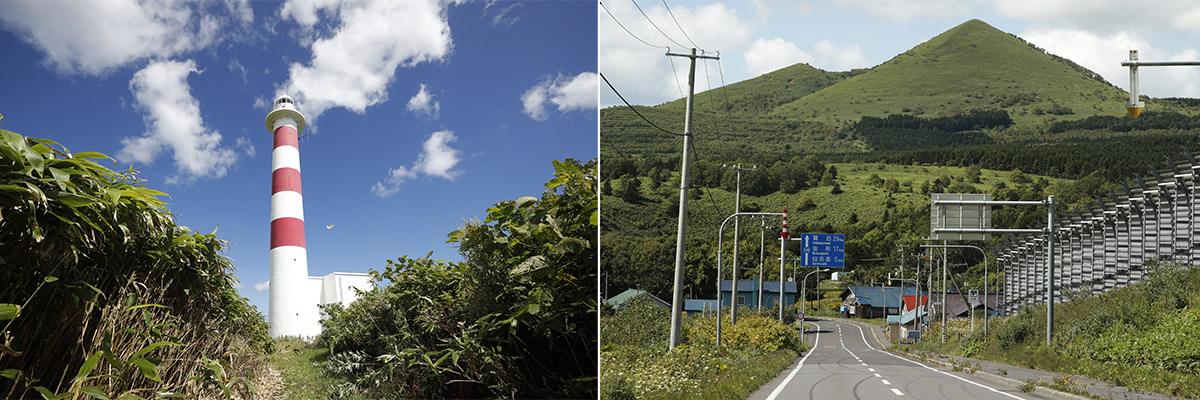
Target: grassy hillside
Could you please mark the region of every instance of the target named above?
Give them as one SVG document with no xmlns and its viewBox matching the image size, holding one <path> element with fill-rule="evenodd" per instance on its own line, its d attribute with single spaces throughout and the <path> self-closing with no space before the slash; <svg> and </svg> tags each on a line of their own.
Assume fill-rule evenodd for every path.
<svg viewBox="0 0 1200 400">
<path fill-rule="evenodd" d="M 1124 115 L 1123 106 L 1127 93 L 1105 82 L 1099 75 L 1044 52 L 979 20 L 970 20 L 864 73 L 772 111 L 773 115 L 799 116 L 829 124 L 839 125 L 855 121 L 864 116 L 884 116 L 895 113 L 942 115 L 958 114 L 963 110 L 997 108 L 1007 110 L 1018 125 L 1037 125 L 1060 119 L 1077 119 L 1095 115 Z"/>
</svg>

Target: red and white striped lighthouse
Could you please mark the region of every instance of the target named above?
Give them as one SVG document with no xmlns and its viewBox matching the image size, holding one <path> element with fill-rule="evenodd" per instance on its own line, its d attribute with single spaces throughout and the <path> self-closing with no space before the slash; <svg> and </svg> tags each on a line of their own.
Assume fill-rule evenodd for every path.
<svg viewBox="0 0 1200 400">
<path fill-rule="evenodd" d="M 273 133 L 271 215 L 270 248 L 269 331 L 271 337 L 292 336 L 311 337 L 320 333 L 319 317 L 316 300 L 308 297 L 308 274 L 298 142 L 298 133 L 305 128 L 305 120 L 289 96 L 281 95 L 275 100 L 273 109 L 266 117 L 265 126 Z"/>
</svg>

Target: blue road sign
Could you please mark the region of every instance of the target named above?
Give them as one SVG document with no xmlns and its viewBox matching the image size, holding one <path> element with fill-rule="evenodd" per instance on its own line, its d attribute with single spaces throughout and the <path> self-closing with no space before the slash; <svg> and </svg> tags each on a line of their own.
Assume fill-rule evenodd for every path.
<svg viewBox="0 0 1200 400">
<path fill-rule="evenodd" d="M 845 234 L 822 234 L 804 233 L 802 236 L 802 266 L 807 267 L 836 268 L 844 268 L 845 252 Z"/>
</svg>

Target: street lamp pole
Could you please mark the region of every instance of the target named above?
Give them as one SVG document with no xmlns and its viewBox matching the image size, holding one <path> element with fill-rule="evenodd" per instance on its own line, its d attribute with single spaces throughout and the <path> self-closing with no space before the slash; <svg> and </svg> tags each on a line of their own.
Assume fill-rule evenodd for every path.
<svg viewBox="0 0 1200 400">
<path fill-rule="evenodd" d="M 805 306 L 807 302 L 806 291 L 807 285 L 806 283 L 809 276 L 815 273 L 822 272 L 826 272 L 831 270 L 827 268 L 813 271 L 805 275 L 803 279 L 804 284 L 802 288 L 801 305 L 801 314 L 804 315 L 805 313 Z M 799 322 L 801 323 L 802 337 L 802 343 L 806 343 L 806 329 L 804 320 L 803 319 Z"/>
</svg>

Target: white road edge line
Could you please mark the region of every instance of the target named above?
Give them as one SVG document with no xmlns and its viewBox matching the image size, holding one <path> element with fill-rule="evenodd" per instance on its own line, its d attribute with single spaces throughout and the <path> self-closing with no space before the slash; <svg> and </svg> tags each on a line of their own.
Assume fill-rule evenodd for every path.
<svg viewBox="0 0 1200 400">
<path fill-rule="evenodd" d="M 819 341 L 820 334 L 816 334 L 812 348 L 801 359 L 798 365 L 793 370 L 769 395 L 766 400 L 775 400 L 782 392 L 784 388 L 794 377 L 803 365 L 806 359 L 815 352 L 818 347 L 817 345 Z M 813 325 L 819 330 L 821 328 L 814 321 Z M 802 330 L 803 328 L 803 322 L 802 323 Z"/>
<path fill-rule="evenodd" d="M 945 372 L 916 361 L 887 352 L 876 349 L 874 349 L 882 353 L 896 358 L 902 360 L 919 365 L 925 368 L 959 380 L 968 383 L 984 388 L 996 393 L 1001 394 L 1014 399 L 1022 399 L 1022 398 L 973 381 Z M 865 334 L 860 326 L 856 324 L 854 326 L 858 327 L 865 343 L 866 341 Z M 902 395 L 898 390 L 893 389 L 898 395 Z M 867 343 L 868 347 L 874 348 Z"/>
</svg>

